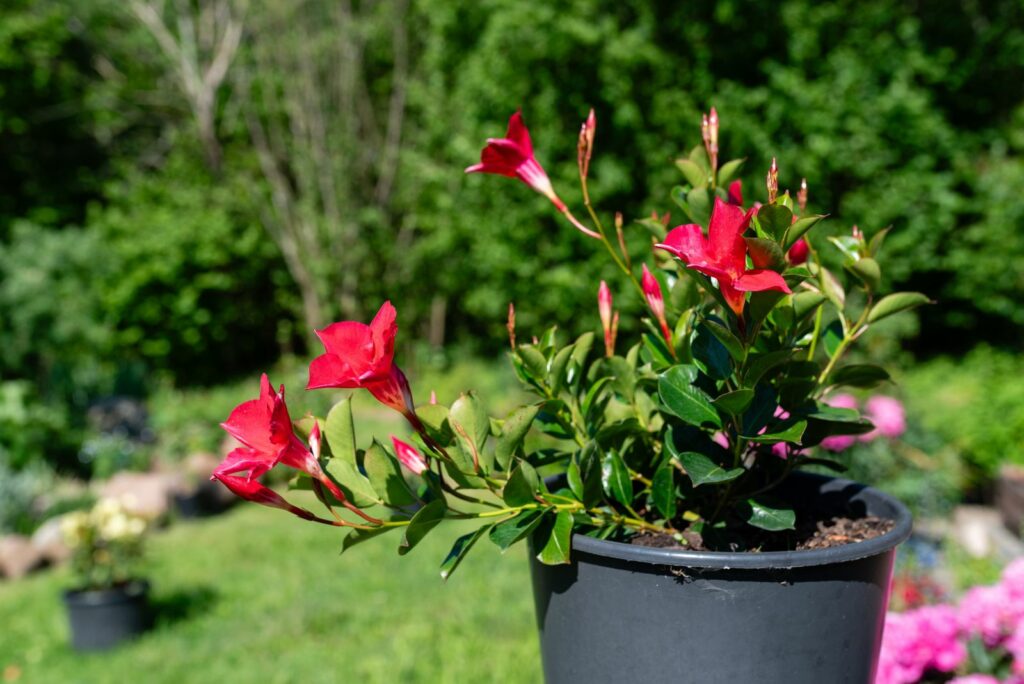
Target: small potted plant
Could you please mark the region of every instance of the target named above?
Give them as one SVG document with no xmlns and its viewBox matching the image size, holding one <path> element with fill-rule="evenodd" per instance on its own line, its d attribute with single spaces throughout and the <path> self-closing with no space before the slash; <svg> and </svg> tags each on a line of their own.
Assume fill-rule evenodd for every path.
<svg viewBox="0 0 1024 684">
<path fill-rule="evenodd" d="M 445 520 L 475 520 L 477 527 L 455 541 L 440 567 L 445 579 L 483 538 L 504 550 L 519 542 L 528 543 L 545 676 L 548 682 L 871 682 L 876 667 L 895 548 L 910 533 L 910 514 L 899 502 L 873 489 L 841 479 L 800 472 L 806 466 L 840 467 L 817 448 L 826 440 L 868 434 L 875 426 L 837 398 L 842 388 L 870 388 L 890 378 L 880 366 L 849 362 L 846 352 L 875 323 L 928 301 L 921 293 L 880 294 L 879 254 L 886 231 L 868 237 L 858 230 L 831 240 L 842 267 L 828 266 L 808 232 L 825 217 L 808 213 L 806 182 L 795 196 L 780 191 L 776 163 L 768 170 L 764 203 L 743 204 L 738 160 L 718 164 L 718 118 L 713 108 L 703 121 L 703 144 L 676 163 L 686 181 L 671 192 L 686 219 L 671 230 L 668 216 L 639 219 L 628 229 L 649 231 L 649 247 L 640 252 L 619 213 L 607 228 L 590 201 L 587 184 L 596 126 L 593 111 L 582 125 L 577 151 L 582 200 L 589 218 L 581 222 L 561 199 L 537 160 L 520 113 L 513 115 L 505 138 L 487 141 L 480 163 L 466 170 L 516 177 L 548 198 L 569 223 L 608 254 L 621 274 L 618 289 L 644 303 L 649 313 L 629 343 L 621 341 L 611 285 L 599 283 L 596 311 L 560 322 L 578 328 L 568 339 L 555 327 L 523 335 L 509 306 L 510 357 L 516 374 L 536 398 L 505 416 L 491 417 L 476 394 L 465 393 L 450 404 L 415 405 L 409 382 L 395 361 L 396 309 L 387 301 L 369 324 L 341 321 L 316 332 L 326 351 L 311 361 L 307 389 L 362 388 L 406 418 L 413 434 L 357 449 L 348 397 L 321 419 L 307 417 L 293 424 L 283 396 L 263 375 L 259 398 L 239 405 L 222 426 L 244 445 L 231 453 L 212 475 L 241 497 L 320 523 L 348 529 L 343 549 L 392 531 L 403 555 Z M 298 470 L 297 485 L 312 489 L 328 512 L 318 515 L 260 484 L 258 477 L 277 465 Z"/>
<path fill-rule="evenodd" d="M 148 601 L 149 583 L 133 574 L 141 555 L 147 526 L 147 520 L 131 512 L 118 499 L 101 499 L 91 510 L 73 512 L 63 517 L 61 524 L 65 540 L 72 553 L 71 563 L 78 580 L 77 588 L 64 592 L 64 602 L 68 609 L 72 646 L 79 651 L 106 650 L 148 629 L 150 619 Z"/>
</svg>

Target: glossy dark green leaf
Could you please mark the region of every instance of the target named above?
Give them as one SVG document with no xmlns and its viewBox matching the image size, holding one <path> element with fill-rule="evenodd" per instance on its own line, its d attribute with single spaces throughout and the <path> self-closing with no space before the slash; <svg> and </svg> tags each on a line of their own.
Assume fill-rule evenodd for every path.
<svg viewBox="0 0 1024 684">
<path fill-rule="evenodd" d="M 700 389 L 690 384 L 691 369 L 684 365 L 671 368 L 659 378 L 658 386 L 660 399 L 664 404 L 674 415 L 691 424 L 698 426 L 707 423 L 721 428 L 721 419 L 711 402 L 710 397 Z"/>
<path fill-rule="evenodd" d="M 489 532 L 489 537 L 503 552 L 515 543 L 524 538 L 539 525 L 543 516 L 543 511 L 539 509 L 529 509 L 521 512 L 512 518 L 501 522 L 492 527 Z"/>
<path fill-rule="evenodd" d="M 923 294 L 915 292 L 893 293 L 884 297 L 872 307 L 868 316 L 868 323 L 875 323 L 892 315 L 915 308 L 931 301 Z"/>
<path fill-rule="evenodd" d="M 495 444 L 494 456 L 500 468 L 506 469 L 511 462 L 513 456 L 524 440 L 540 409 L 539 405 L 529 405 L 517 408 L 506 418 L 502 426 L 502 431 Z"/>
<path fill-rule="evenodd" d="M 743 474 L 744 468 L 725 468 L 714 462 L 705 455 L 695 452 L 680 452 L 677 457 L 691 480 L 695 486 L 731 481 Z"/>
<path fill-rule="evenodd" d="M 461 536 L 456 540 L 440 567 L 440 574 L 443 580 L 447 580 L 457 568 L 469 551 L 475 544 L 491 527 L 490 525 L 484 525 L 474 531 Z"/>
<path fill-rule="evenodd" d="M 811 216 L 803 217 L 799 219 L 786 229 L 783 245 L 783 248 L 787 251 L 805 234 L 818 223 L 827 216 L 823 215 L 813 215 Z"/>
<path fill-rule="evenodd" d="M 793 510 L 759 499 L 747 499 L 746 504 L 750 508 L 746 519 L 749 525 L 770 531 L 778 531 L 790 529 L 795 529 L 796 516 Z"/>
<path fill-rule="evenodd" d="M 606 360 L 611 372 L 613 390 L 623 398 L 626 403 L 632 403 L 634 395 L 636 383 L 636 373 L 633 365 L 628 362 L 624 357 L 615 356 Z"/>
<path fill-rule="evenodd" d="M 435 527 L 439 524 L 444 517 L 447 509 L 445 501 L 441 499 L 435 499 L 416 512 L 409 524 L 405 529 L 405 533 L 399 548 L 399 554 L 404 555 L 410 551 Z"/>
<path fill-rule="evenodd" d="M 707 328 L 724 347 L 732 358 L 738 363 L 742 363 L 746 357 L 746 351 L 743 345 L 740 341 L 729 329 L 717 322 L 712 320 L 706 320 L 701 323 L 702 326 Z"/>
<path fill-rule="evenodd" d="M 530 464 L 521 460 L 513 470 L 502 492 L 502 498 L 507 505 L 512 507 L 524 505 L 535 502 L 535 496 L 540 490 L 540 484 L 537 472 Z"/>
<path fill-rule="evenodd" d="M 633 497 L 633 491 L 631 479 L 627 467 L 622 458 L 615 450 L 606 453 L 602 461 L 602 485 L 605 493 L 620 503 L 627 506 L 631 505 Z"/>
<path fill-rule="evenodd" d="M 580 474 L 583 486 L 581 500 L 586 508 L 591 508 L 600 504 L 603 498 L 602 466 L 598 444 L 590 442 L 580 451 L 579 459 Z"/>
<path fill-rule="evenodd" d="M 759 384 L 754 388 L 755 396 L 750 406 L 742 416 L 741 423 L 744 434 L 755 434 L 764 427 L 772 418 L 778 405 L 776 392 L 772 387 L 764 384 Z"/>
<path fill-rule="evenodd" d="M 752 356 L 748 361 L 747 368 L 743 380 L 746 387 L 754 387 L 768 371 L 788 361 L 796 351 L 789 349 L 785 349 Z"/>
<path fill-rule="evenodd" d="M 368 478 L 373 488 L 384 502 L 393 507 L 401 507 L 414 503 L 416 498 L 408 486 L 401 472 L 398 461 L 379 443 L 375 440 L 365 454 L 363 464 Z"/>
<path fill-rule="evenodd" d="M 753 435 L 748 435 L 748 438 L 756 441 L 762 444 L 773 444 L 783 442 L 794 443 L 798 443 L 803 435 L 807 427 L 807 421 L 800 420 L 769 433 Z"/>
<path fill-rule="evenodd" d="M 729 353 L 724 345 L 711 333 L 706 325 L 702 324 L 698 328 L 691 345 L 691 352 L 695 364 L 708 375 L 717 379 L 725 379 L 732 375 L 732 366 Z"/>
<path fill-rule="evenodd" d="M 794 294 L 792 298 L 794 313 L 797 320 L 799 320 L 815 311 L 827 299 L 824 295 L 818 292 L 812 291 L 802 291 Z"/>
<path fill-rule="evenodd" d="M 871 388 L 890 379 L 890 375 L 884 368 L 870 364 L 851 364 L 834 370 L 828 378 L 828 383 L 832 385 L 844 385 L 863 388 Z"/>
<path fill-rule="evenodd" d="M 827 355 L 831 357 L 835 355 L 842 341 L 844 334 L 840 321 L 834 321 L 827 326 L 822 334 L 822 343 Z"/>
<path fill-rule="evenodd" d="M 573 524 L 573 516 L 569 511 L 563 510 L 557 513 L 551 530 L 546 542 L 541 550 L 537 555 L 537 559 L 544 564 L 549 565 L 568 564 L 570 560 L 571 539 Z"/>
<path fill-rule="evenodd" d="M 522 360 L 524 367 L 527 372 L 536 382 L 543 383 L 547 375 L 547 359 L 539 349 L 532 345 L 519 345 L 516 351 L 519 356 Z"/>
<path fill-rule="evenodd" d="M 349 396 L 335 404 L 328 413 L 324 425 L 324 431 L 333 459 L 343 459 L 354 466 L 356 462 L 356 442 L 354 426 L 351 408 L 352 397 Z"/>
<path fill-rule="evenodd" d="M 777 241 L 782 239 L 785 233 L 792 224 L 793 213 L 788 208 L 778 203 L 761 206 L 757 213 L 758 220 L 762 229 Z"/>
<path fill-rule="evenodd" d="M 742 388 L 721 395 L 713 400 L 712 403 L 715 407 L 733 416 L 737 416 L 743 413 L 750 405 L 754 397 L 754 391 L 747 388 Z"/>
<path fill-rule="evenodd" d="M 567 482 L 570 490 L 576 498 L 582 500 L 584 496 L 584 484 L 579 466 L 575 460 L 571 460 L 568 466 L 566 474 Z"/>
<path fill-rule="evenodd" d="M 551 361 L 548 377 L 548 383 L 551 388 L 553 393 L 557 395 L 565 385 L 567 380 L 567 370 L 570 358 L 574 350 L 574 345 L 569 345 L 558 352 Z"/>
<path fill-rule="evenodd" d="M 655 471 L 651 486 L 651 503 L 668 521 L 675 517 L 677 510 L 677 499 L 674 478 L 675 468 L 669 463 L 665 463 Z"/>
</svg>

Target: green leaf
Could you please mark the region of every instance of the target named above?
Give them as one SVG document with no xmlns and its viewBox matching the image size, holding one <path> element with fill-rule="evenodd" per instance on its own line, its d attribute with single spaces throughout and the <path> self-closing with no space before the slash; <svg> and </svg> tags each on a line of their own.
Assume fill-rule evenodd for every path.
<svg viewBox="0 0 1024 684">
<path fill-rule="evenodd" d="M 551 363 L 548 378 L 548 383 L 551 388 L 553 393 L 557 395 L 562 389 L 567 381 L 566 372 L 568 364 L 575 347 L 575 345 L 569 345 L 558 352 L 554 357 Z"/>
<path fill-rule="evenodd" d="M 828 383 L 832 385 L 844 385 L 865 388 L 870 388 L 890 379 L 889 373 L 883 368 L 870 364 L 853 364 L 838 368 L 832 372 L 828 379 Z"/>
<path fill-rule="evenodd" d="M 785 254 L 779 245 L 775 241 L 761 238 L 747 237 L 744 239 L 747 245 L 749 255 L 755 268 L 760 269 L 769 269 L 781 273 L 789 266 Z"/>
<path fill-rule="evenodd" d="M 460 537 L 456 540 L 440 567 L 440 574 L 443 580 L 447 580 L 457 568 L 469 551 L 474 545 L 491 527 L 491 525 L 485 525 L 472 532 L 466 534 Z"/>
<path fill-rule="evenodd" d="M 513 456 L 524 440 L 540 409 L 539 405 L 533 405 L 519 407 L 508 416 L 502 426 L 502 432 L 495 444 L 494 456 L 498 465 L 503 469 L 507 468 L 511 462 Z"/>
<path fill-rule="evenodd" d="M 755 396 L 751 405 L 743 415 L 741 422 L 745 434 L 755 434 L 771 420 L 778 405 L 776 392 L 770 385 L 760 384 L 754 388 Z"/>
<path fill-rule="evenodd" d="M 915 292 L 902 292 L 888 295 L 875 304 L 868 315 L 868 323 L 872 324 L 890 316 L 931 302 L 925 295 Z"/>
<path fill-rule="evenodd" d="M 520 461 L 505 484 L 502 494 L 503 501 L 510 507 L 526 505 L 535 501 L 535 494 L 539 492 L 539 478 L 535 468 L 525 461 Z"/>
<path fill-rule="evenodd" d="M 705 423 L 709 423 L 717 427 L 721 427 L 721 419 L 711 402 L 710 397 L 700 389 L 690 384 L 692 373 L 691 367 L 681 365 L 672 367 L 660 377 L 658 383 L 659 395 L 666 408 L 675 415 L 688 423 L 699 426 Z"/>
<path fill-rule="evenodd" d="M 754 397 L 754 391 L 747 388 L 743 388 L 720 395 L 712 401 L 713 405 L 717 408 L 735 416 L 742 414 L 751 403 Z"/>
<path fill-rule="evenodd" d="M 876 257 L 882 246 L 887 235 L 891 229 L 891 226 L 880 230 L 872 237 L 869 243 L 868 250 L 872 257 Z"/>
<path fill-rule="evenodd" d="M 574 344 L 566 374 L 566 382 L 571 385 L 575 385 L 582 375 L 583 370 L 594 343 L 595 335 L 593 332 L 586 332 L 579 337 Z"/>
<path fill-rule="evenodd" d="M 839 321 L 834 321 L 827 326 L 822 335 L 822 343 L 827 354 L 830 358 L 834 356 L 837 351 L 842 341 L 844 335 L 842 325 Z"/>
<path fill-rule="evenodd" d="M 745 162 L 745 158 L 729 160 L 720 166 L 717 177 L 717 185 L 724 188 L 732 181 Z"/>
<path fill-rule="evenodd" d="M 584 484 L 579 466 L 574 459 L 568 465 L 566 476 L 568 485 L 574 496 L 582 501 L 584 496 Z"/>
<path fill-rule="evenodd" d="M 758 442 L 762 444 L 773 444 L 783 442 L 798 443 L 807 427 L 807 421 L 796 421 L 796 422 L 777 432 L 748 436 L 747 438 Z"/>
<path fill-rule="evenodd" d="M 636 383 L 636 373 L 634 369 L 634 365 L 624 358 L 619 356 L 614 356 L 606 360 L 612 376 L 612 387 L 614 391 L 622 397 L 625 402 L 631 404 L 634 398 Z"/>
<path fill-rule="evenodd" d="M 537 555 L 537 559 L 547 565 L 568 564 L 570 559 L 571 537 L 573 525 L 573 517 L 569 511 L 563 510 L 556 515 L 554 523 L 546 542 L 541 550 Z"/>
<path fill-rule="evenodd" d="M 474 392 L 461 395 L 452 405 L 449 410 L 448 421 L 453 421 L 463 427 L 478 448 L 482 449 L 490 431 L 490 424 L 489 417 L 482 403 Z"/>
<path fill-rule="evenodd" d="M 840 311 L 844 310 L 845 302 L 845 291 L 836 277 L 828 269 L 821 269 L 822 275 L 822 283 L 824 294 L 835 307 Z"/>
<path fill-rule="evenodd" d="M 356 462 L 356 441 L 351 407 L 352 397 L 349 396 L 335 404 L 328 413 L 324 425 L 324 431 L 333 459 L 343 459 L 354 466 Z"/>
<path fill-rule="evenodd" d="M 600 504 L 603 496 L 602 467 L 598 445 L 594 442 L 589 442 L 579 453 L 579 466 L 583 489 L 581 499 L 585 507 L 591 508 Z"/>
<path fill-rule="evenodd" d="M 651 500 L 653 504 L 668 521 L 675 517 L 677 510 L 677 500 L 674 479 L 674 467 L 669 463 L 665 463 L 655 471 L 651 486 Z"/>
<path fill-rule="evenodd" d="M 524 365 L 524 368 L 530 377 L 538 384 L 543 384 L 547 374 L 547 359 L 534 345 L 518 345 L 517 352 Z"/>
<path fill-rule="evenodd" d="M 691 219 L 696 223 L 706 226 L 710 218 L 712 203 L 711 193 L 707 189 L 701 188 L 696 188 L 687 193 L 686 199 Z"/>
<path fill-rule="evenodd" d="M 443 519 L 447 509 L 445 501 L 441 499 L 435 499 L 416 512 L 406 529 L 398 551 L 400 555 L 405 555 L 421 541 Z"/>
<path fill-rule="evenodd" d="M 818 223 L 827 216 L 823 215 L 816 215 L 800 218 L 787 228 L 783 242 L 783 249 L 787 251 L 806 233 Z"/>
<path fill-rule="evenodd" d="M 353 546 L 374 538 L 398 527 L 379 527 L 371 529 L 365 529 L 352 528 L 347 535 L 343 539 L 341 552 L 342 554 Z"/>
<path fill-rule="evenodd" d="M 489 532 L 489 537 L 503 552 L 515 543 L 519 541 L 536 528 L 543 518 L 543 511 L 536 509 L 522 511 L 512 518 L 501 522 L 492 527 Z"/>
<path fill-rule="evenodd" d="M 606 494 L 625 506 L 631 505 L 633 497 L 633 491 L 632 484 L 627 467 L 618 452 L 612 450 L 606 453 L 602 461 L 602 485 Z"/>
<path fill-rule="evenodd" d="M 711 333 L 706 325 L 702 324 L 697 329 L 696 334 L 691 343 L 691 353 L 697 366 L 708 375 L 717 379 L 724 379 L 732 375 L 732 366 L 730 360 L 730 355 L 725 346 Z"/>
<path fill-rule="evenodd" d="M 698 164 L 688 159 L 677 159 L 676 165 L 684 175 L 688 183 L 695 188 L 705 187 L 709 181 L 707 172 Z"/>
<path fill-rule="evenodd" d="M 873 258 L 868 257 L 863 257 L 845 267 L 858 278 L 865 285 L 866 289 L 872 292 L 878 289 L 881 278 L 881 273 L 879 265 Z"/>
<path fill-rule="evenodd" d="M 746 357 L 746 351 L 739 339 L 728 329 L 724 326 L 712 320 L 705 320 L 701 324 L 709 330 L 722 344 L 734 360 L 738 363 L 742 363 Z"/>
<path fill-rule="evenodd" d="M 361 508 L 384 503 L 368 479 L 359 471 L 355 465 L 342 458 L 333 458 L 328 460 L 324 468 L 327 473 L 339 486 L 351 503 Z"/>
<path fill-rule="evenodd" d="M 784 349 L 754 356 L 750 360 L 743 378 L 745 386 L 750 387 L 756 386 L 759 380 L 770 370 L 789 360 L 796 351 L 789 349 Z"/>
<path fill-rule="evenodd" d="M 757 213 L 757 217 L 763 230 L 773 237 L 776 241 L 781 240 L 783 236 L 793 223 L 792 219 L 793 215 L 790 209 L 778 203 L 761 206 Z"/>
<path fill-rule="evenodd" d="M 769 531 L 778 531 L 790 529 L 795 529 L 795 512 L 791 509 L 779 507 L 766 503 L 764 499 L 747 499 L 746 504 L 750 507 L 746 520 L 751 525 Z"/>
<path fill-rule="evenodd" d="M 408 486 L 401 472 L 398 461 L 378 442 L 375 440 L 365 454 L 363 459 L 364 469 L 373 488 L 386 504 L 395 507 L 401 507 L 414 503 L 416 498 Z"/>
<path fill-rule="evenodd" d="M 826 299 L 824 295 L 818 292 L 810 291 L 801 291 L 796 293 L 792 297 L 793 307 L 796 320 L 800 320 L 809 314 L 814 312 Z"/>
<path fill-rule="evenodd" d="M 730 481 L 738 477 L 744 473 L 744 469 L 739 467 L 726 469 L 715 463 L 705 455 L 695 452 L 682 452 L 676 455 L 695 487 L 704 484 L 709 484 Z"/>
<path fill-rule="evenodd" d="M 690 211 L 686 199 L 686 188 L 683 186 L 674 186 L 670 192 L 670 198 L 689 215 Z"/>
</svg>

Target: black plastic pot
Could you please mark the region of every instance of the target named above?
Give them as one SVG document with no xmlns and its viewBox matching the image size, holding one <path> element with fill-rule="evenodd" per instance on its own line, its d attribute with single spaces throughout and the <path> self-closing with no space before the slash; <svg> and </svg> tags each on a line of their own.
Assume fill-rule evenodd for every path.
<svg viewBox="0 0 1024 684">
<path fill-rule="evenodd" d="M 896 547 L 911 534 L 911 513 L 894 498 L 851 481 L 806 474 L 792 476 L 780 494 L 792 501 L 817 501 L 823 514 L 856 517 L 872 515 L 895 520 L 894 529 L 879 538 L 829 549 L 755 553 L 702 552 L 644 547 L 574 535 L 570 565 L 546 566 L 530 559 L 545 678 L 548 684 L 592 684 L 630 682 L 686 684 L 871 684 L 875 674 Z"/>
<path fill-rule="evenodd" d="M 148 597 L 150 584 L 142 579 L 109 589 L 99 590 L 76 590 L 66 591 L 63 598 L 68 610 L 73 648 L 79 651 L 98 651 L 108 649 L 147 630 L 151 624 Z"/>
</svg>

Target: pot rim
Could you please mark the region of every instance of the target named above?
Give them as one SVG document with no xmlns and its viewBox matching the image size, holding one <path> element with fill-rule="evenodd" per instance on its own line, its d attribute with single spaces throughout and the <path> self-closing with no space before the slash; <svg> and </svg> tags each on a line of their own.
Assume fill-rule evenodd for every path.
<svg viewBox="0 0 1024 684">
<path fill-rule="evenodd" d="M 725 570 L 762 570 L 820 566 L 852 561 L 888 552 L 907 539 L 912 531 L 912 517 L 910 511 L 897 499 L 876 489 L 850 480 L 809 473 L 794 473 L 794 478 L 818 481 L 819 493 L 840 492 L 850 487 L 857 487 L 857 492 L 849 497 L 851 501 L 861 501 L 870 507 L 873 515 L 894 520 L 893 530 L 872 539 L 824 549 L 760 552 L 733 552 L 699 551 L 646 547 L 574 534 L 572 538 L 572 550 L 589 555 L 663 566 L 701 568 Z"/>
<path fill-rule="evenodd" d="M 89 606 L 108 605 L 135 601 L 139 598 L 148 594 L 150 587 L 149 581 L 145 579 L 132 579 L 121 585 L 109 588 L 99 589 L 86 589 L 80 588 L 64 590 L 63 597 L 66 604 L 76 606 Z"/>
</svg>

